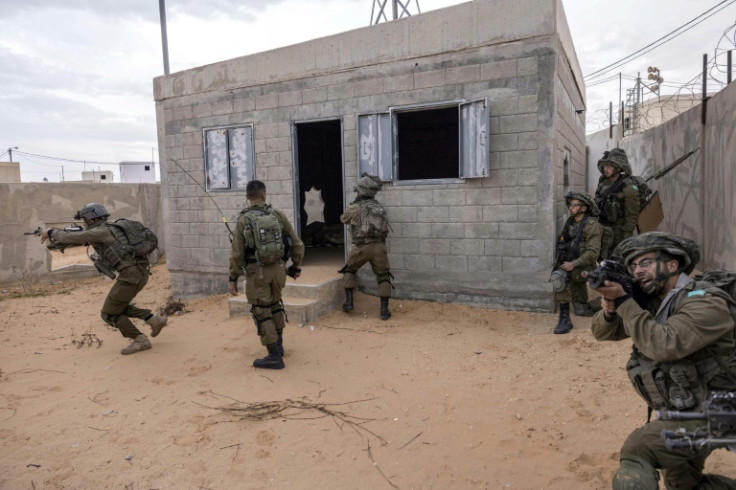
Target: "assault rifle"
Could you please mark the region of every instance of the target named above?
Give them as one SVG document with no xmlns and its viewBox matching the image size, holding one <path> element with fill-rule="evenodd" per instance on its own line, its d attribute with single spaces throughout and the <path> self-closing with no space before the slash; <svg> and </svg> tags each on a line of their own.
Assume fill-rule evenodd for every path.
<svg viewBox="0 0 736 490">
<path fill-rule="evenodd" d="M 705 425 L 689 432 L 684 427 L 674 431 L 670 430 L 663 430 L 661 434 L 668 449 L 672 450 L 685 448 L 694 449 L 706 447 L 714 449 L 719 448 L 727 448 L 732 451 L 736 451 L 736 392 L 717 391 L 711 393 L 705 403 L 703 412 L 656 411 L 658 420 L 703 420 Z"/>
<path fill-rule="evenodd" d="M 64 254 L 65 249 L 72 247 L 80 246 L 81 244 L 62 243 L 58 241 L 51 236 L 48 241 L 47 248 L 51 250 L 57 250 Z M 69 225 L 63 229 L 63 231 L 72 232 L 78 232 L 83 231 L 83 227 L 79 225 Z M 24 235 L 40 236 L 44 230 L 39 226 L 34 230 L 30 232 L 24 232 Z"/>
<path fill-rule="evenodd" d="M 634 281 L 619 257 L 610 257 L 612 258 L 603 260 L 597 268 L 589 272 L 582 272 L 581 276 L 588 279 L 588 284 L 592 289 L 596 289 L 604 285 L 604 281 L 608 281 L 615 282 L 621 285 L 628 295 L 633 295 L 634 291 Z"/>
</svg>

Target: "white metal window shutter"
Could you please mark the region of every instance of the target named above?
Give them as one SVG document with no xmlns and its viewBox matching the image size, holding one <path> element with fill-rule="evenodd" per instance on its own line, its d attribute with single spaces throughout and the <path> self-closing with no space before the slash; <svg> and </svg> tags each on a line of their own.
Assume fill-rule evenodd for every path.
<svg viewBox="0 0 736 490">
<path fill-rule="evenodd" d="M 207 189 L 226 189 L 230 188 L 227 149 L 227 129 L 215 129 L 207 131 L 205 135 L 206 153 Z"/>
<path fill-rule="evenodd" d="M 460 104 L 460 178 L 480 178 L 489 176 L 489 136 L 490 110 L 486 99 Z"/>
<path fill-rule="evenodd" d="M 254 165 L 253 130 L 251 126 L 232 128 L 228 130 L 229 142 L 229 156 L 231 189 L 244 189 L 249 181 L 253 180 L 255 174 Z"/>
<path fill-rule="evenodd" d="M 358 115 L 358 151 L 359 175 L 366 173 L 379 176 L 384 181 L 393 181 L 393 163 L 391 147 L 391 121 L 388 113 Z"/>
</svg>

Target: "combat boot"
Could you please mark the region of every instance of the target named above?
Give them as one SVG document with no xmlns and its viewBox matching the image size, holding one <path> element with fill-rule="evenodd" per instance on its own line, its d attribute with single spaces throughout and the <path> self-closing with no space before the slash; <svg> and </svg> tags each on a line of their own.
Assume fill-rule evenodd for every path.
<svg viewBox="0 0 736 490">
<path fill-rule="evenodd" d="M 121 350 L 121 354 L 126 355 L 133 354 L 141 351 L 146 350 L 151 348 L 151 344 L 149 340 L 145 334 L 140 334 L 125 348 Z"/>
<path fill-rule="evenodd" d="M 573 302 L 573 310 L 576 316 L 585 317 L 590 317 L 594 315 L 595 311 L 586 303 L 578 302 Z"/>
<path fill-rule="evenodd" d="M 565 334 L 569 332 L 573 327 L 569 314 L 569 303 L 560 303 L 559 320 L 557 325 L 554 330 L 554 334 Z"/>
<path fill-rule="evenodd" d="M 391 313 L 388 308 L 389 302 L 389 298 L 387 297 L 380 297 L 380 316 L 381 320 L 387 320 L 391 317 Z"/>
<path fill-rule="evenodd" d="M 353 300 L 353 295 L 354 289 L 352 288 L 345 288 L 345 292 L 346 298 L 345 302 L 342 306 L 343 310 L 347 312 L 352 310 L 354 309 Z"/>
<path fill-rule="evenodd" d="M 268 354 L 266 357 L 259 359 L 253 360 L 253 366 L 257 368 L 272 369 L 283 369 L 285 365 L 279 351 L 278 347 L 277 342 L 275 342 L 267 346 Z"/>
<path fill-rule="evenodd" d="M 166 316 L 153 315 L 144 322 L 150 326 L 151 326 L 151 336 L 154 337 L 158 336 L 162 329 L 167 325 L 168 319 Z"/>
<path fill-rule="evenodd" d="M 279 355 L 283 358 L 285 353 L 283 345 L 283 330 L 279 330 L 281 331 L 277 331 L 278 339 L 276 343 L 279 351 Z"/>
</svg>

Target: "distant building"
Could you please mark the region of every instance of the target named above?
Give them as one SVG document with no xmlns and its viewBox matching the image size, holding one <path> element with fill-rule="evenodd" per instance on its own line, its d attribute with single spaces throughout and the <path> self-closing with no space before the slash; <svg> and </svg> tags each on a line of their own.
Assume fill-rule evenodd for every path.
<svg viewBox="0 0 736 490">
<path fill-rule="evenodd" d="M 19 162 L 0 162 L 0 183 L 21 183 Z"/>
<path fill-rule="evenodd" d="M 124 162 L 120 162 L 120 183 L 156 183 L 154 162 L 141 162 L 128 161 Z"/>
<path fill-rule="evenodd" d="M 113 183 L 113 172 L 108 170 L 103 171 L 99 170 L 94 170 L 90 171 L 82 171 L 82 181 L 86 182 L 109 183 Z"/>
<path fill-rule="evenodd" d="M 664 95 L 655 98 L 653 97 L 641 103 L 626 106 L 624 116 L 624 133 L 627 135 L 634 133 L 642 132 L 657 126 L 701 104 L 702 102 L 702 95 L 698 94 L 675 94 L 671 95 Z M 709 98 L 713 95 L 709 93 Z"/>
</svg>

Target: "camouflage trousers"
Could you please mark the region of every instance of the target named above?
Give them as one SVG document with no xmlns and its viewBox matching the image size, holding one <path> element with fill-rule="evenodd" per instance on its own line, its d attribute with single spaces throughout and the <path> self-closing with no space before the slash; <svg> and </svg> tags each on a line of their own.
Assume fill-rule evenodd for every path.
<svg viewBox="0 0 736 490">
<path fill-rule="evenodd" d="M 567 273 L 567 283 L 565 287 L 562 291 L 555 293 L 555 299 L 561 303 L 587 303 L 588 299 L 587 280 L 580 275 L 581 271 L 577 269 L 572 269 L 574 270 Z"/>
<path fill-rule="evenodd" d="M 248 264 L 245 270 L 245 291 L 247 299 L 251 307 L 252 316 L 262 345 L 267 346 L 277 342 L 279 333 L 285 329 L 286 317 L 282 301 L 282 291 L 286 282 L 286 271 L 283 261 L 275 264 L 260 266 L 256 263 Z"/>
<path fill-rule="evenodd" d="M 392 286 L 391 285 L 390 264 L 385 244 L 380 242 L 373 242 L 360 245 L 353 244 L 348 257 L 346 266 L 344 269 L 343 284 L 345 289 L 351 289 L 355 288 L 357 284 L 356 275 L 357 271 L 366 263 L 370 263 L 377 280 L 379 297 L 391 297 Z"/>
<path fill-rule="evenodd" d="M 151 310 L 139 308 L 130 304 L 136 296 L 145 286 L 149 278 L 149 271 L 147 267 L 139 266 L 130 266 L 120 271 L 115 283 L 107 295 L 101 311 L 101 317 L 106 323 L 119 329 L 124 337 L 134 339 L 141 333 L 129 318 L 144 319 L 152 314 Z"/>
<path fill-rule="evenodd" d="M 705 462 L 712 450 L 708 448 L 700 448 L 668 449 L 661 434 L 663 430 L 676 430 L 684 426 L 689 432 L 702 425 L 702 421 L 665 421 L 655 420 L 633 431 L 625 441 L 620 454 L 621 461 L 629 458 L 646 461 L 655 469 L 662 470 L 665 486 L 669 490 L 689 490 L 693 489 L 708 490 L 727 490 L 736 488 L 736 481 L 716 475 L 704 475 L 703 470 Z"/>
</svg>

